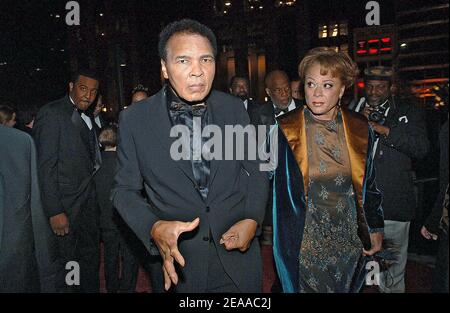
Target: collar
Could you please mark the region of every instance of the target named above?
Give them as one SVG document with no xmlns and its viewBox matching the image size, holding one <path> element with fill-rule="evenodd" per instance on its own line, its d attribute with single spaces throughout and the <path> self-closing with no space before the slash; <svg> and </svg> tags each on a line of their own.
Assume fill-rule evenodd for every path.
<svg viewBox="0 0 450 313">
<path fill-rule="evenodd" d="M 288 112 L 289 112 L 295 109 L 296 107 L 295 102 L 293 98 L 291 98 L 291 100 L 287 108 Z M 277 117 L 281 116 L 286 113 L 282 111 L 277 115 L 275 116 Z M 273 103 L 274 111 L 276 108 L 275 103 L 274 105 Z"/>
</svg>

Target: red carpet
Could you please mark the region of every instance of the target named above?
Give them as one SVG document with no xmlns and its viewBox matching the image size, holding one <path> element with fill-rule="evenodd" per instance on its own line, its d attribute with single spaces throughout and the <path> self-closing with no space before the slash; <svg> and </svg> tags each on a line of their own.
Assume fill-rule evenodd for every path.
<svg viewBox="0 0 450 313">
<path fill-rule="evenodd" d="M 428 293 L 431 289 L 431 280 L 432 268 L 423 264 L 417 262 L 409 261 L 407 265 L 406 274 L 406 289 L 407 293 Z M 270 293 L 272 284 L 275 278 L 274 265 L 272 254 L 272 246 L 262 246 L 263 268 L 263 293 Z M 151 291 L 150 281 L 147 273 L 141 268 L 140 268 L 137 282 L 136 291 L 140 293 L 147 293 Z M 103 294 L 105 291 L 104 271 L 103 262 L 101 262 L 100 271 L 100 290 Z M 368 288 L 365 288 L 364 293 L 376 293 L 377 291 L 376 287 L 372 287 Z"/>
</svg>

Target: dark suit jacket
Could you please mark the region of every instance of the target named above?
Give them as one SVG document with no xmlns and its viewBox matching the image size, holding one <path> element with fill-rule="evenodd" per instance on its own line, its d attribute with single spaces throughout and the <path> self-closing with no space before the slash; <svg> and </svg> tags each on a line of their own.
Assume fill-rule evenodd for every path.
<svg viewBox="0 0 450 313">
<path fill-rule="evenodd" d="M 96 185 L 96 191 L 99 208 L 100 216 L 100 227 L 103 229 L 117 230 L 117 226 L 118 226 L 115 222 L 115 210 L 110 199 L 110 195 L 112 189 L 117 166 L 117 153 L 114 151 L 102 151 L 102 166 L 96 174 L 94 178 Z"/>
<path fill-rule="evenodd" d="M 118 160 L 119 168 L 115 179 L 116 185 L 112 195 L 114 206 L 150 251 L 150 231 L 154 223 L 159 220 L 191 221 L 200 216 L 200 225 L 196 230 L 184 234 L 179 238 L 178 247 L 186 262 L 186 267 L 179 269 L 181 280 L 176 288 L 179 292 L 202 292 L 206 289 L 210 232 L 217 247 L 218 253 L 225 270 L 242 292 L 261 292 L 262 274 L 262 265 L 259 245 L 257 240 L 253 240 L 250 249 L 244 253 L 237 251 L 227 251 L 219 242 L 222 235 L 235 223 L 244 219 L 253 219 L 261 226 L 268 194 L 268 181 L 264 172 L 260 172 L 257 161 L 226 161 L 212 160 L 209 179 L 209 193 L 207 199 L 203 199 L 196 185 L 190 160 L 173 161 L 170 153 L 171 145 L 176 139 L 169 136 L 171 125 L 167 108 L 165 92 L 162 90 L 150 98 L 135 104 L 121 113 L 119 127 Z M 207 101 L 209 113 L 212 117 L 212 123 L 219 126 L 224 135 L 225 125 L 247 125 L 249 120 L 241 101 L 233 96 L 216 91 L 212 91 Z M 144 186 L 148 200 L 142 196 L 141 191 Z"/>
<path fill-rule="evenodd" d="M 257 101 L 248 99 L 247 102 L 247 108 L 246 110 L 248 114 L 250 119 L 250 123 L 254 125 L 257 125 L 257 120 L 252 119 L 258 114 L 254 114 L 259 110 L 260 106 L 260 105 Z"/>
<path fill-rule="evenodd" d="M 412 159 L 419 160 L 425 157 L 429 149 L 429 141 L 427 137 L 426 125 L 419 107 L 414 102 L 405 100 L 395 99 L 384 124 L 390 128 L 389 137 L 381 136 L 379 141 L 374 160 L 377 176 L 377 184 L 383 195 L 383 204 L 384 216 L 386 220 L 403 221 L 411 221 L 414 217 L 416 207 L 414 189 L 414 172 L 412 168 Z"/>
<path fill-rule="evenodd" d="M 48 217 L 63 213 L 67 214 L 71 223 L 75 222 L 77 214 L 85 205 L 89 197 L 95 197 L 95 189 L 93 181 L 94 169 L 89 147 L 89 129 L 79 114 L 75 110 L 68 96 L 50 103 L 41 108 L 37 115 L 33 130 L 38 152 L 38 167 L 43 206 Z M 101 153 L 97 147 L 97 154 Z"/>
<path fill-rule="evenodd" d="M 427 219 L 424 225 L 426 226 L 427 230 L 435 234 L 439 233 L 440 220 L 441 220 L 443 213 L 443 206 L 445 195 L 449 182 L 449 152 L 448 148 L 449 144 L 449 119 L 442 125 L 441 131 L 439 135 L 440 151 L 439 184 L 439 192 L 434 205 L 431 213 Z"/>
<path fill-rule="evenodd" d="M 0 125 L 0 222 L 0 292 L 55 292 L 55 275 L 58 268 L 54 238 L 48 221 L 42 209 L 37 178 L 36 159 L 36 152 L 32 138 L 27 134 L 18 130 Z"/>
</svg>

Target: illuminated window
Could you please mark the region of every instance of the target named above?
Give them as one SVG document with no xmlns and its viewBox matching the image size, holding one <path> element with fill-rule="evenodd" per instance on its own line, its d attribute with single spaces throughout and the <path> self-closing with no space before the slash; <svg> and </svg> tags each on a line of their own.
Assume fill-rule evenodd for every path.
<svg viewBox="0 0 450 313">
<path fill-rule="evenodd" d="M 319 25 L 318 32 L 319 39 L 320 38 L 334 37 L 343 36 L 348 36 L 348 26 L 347 22 L 343 22 L 337 23 L 333 22 L 327 25 L 323 24 Z"/>
<path fill-rule="evenodd" d="M 328 34 L 327 36 L 327 25 L 320 25 L 319 28 L 319 32 L 318 34 L 319 38 L 327 38 Z"/>
<path fill-rule="evenodd" d="M 332 28 L 332 32 L 330 36 L 331 37 L 337 37 L 339 32 L 339 27 L 338 29 L 339 25 L 338 24 L 334 24 Z M 330 28 L 331 30 L 331 27 Z"/>
<path fill-rule="evenodd" d="M 289 7 L 295 5 L 296 1 L 297 0 L 281 0 L 283 1 L 278 1 L 275 3 L 276 7 Z"/>
</svg>

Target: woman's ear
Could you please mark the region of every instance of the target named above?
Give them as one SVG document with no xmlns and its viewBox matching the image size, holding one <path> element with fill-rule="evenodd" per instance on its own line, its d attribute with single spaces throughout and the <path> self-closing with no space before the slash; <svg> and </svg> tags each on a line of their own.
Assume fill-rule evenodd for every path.
<svg viewBox="0 0 450 313">
<path fill-rule="evenodd" d="M 342 86 L 339 94 L 339 99 L 341 99 L 345 91 L 345 86 Z"/>
</svg>

